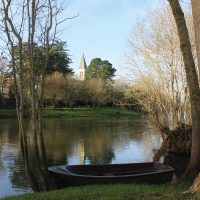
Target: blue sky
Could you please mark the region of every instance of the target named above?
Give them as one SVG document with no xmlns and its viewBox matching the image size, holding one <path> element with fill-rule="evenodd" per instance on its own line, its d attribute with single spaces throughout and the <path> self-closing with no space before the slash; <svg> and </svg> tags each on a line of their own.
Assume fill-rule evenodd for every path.
<svg viewBox="0 0 200 200">
<path fill-rule="evenodd" d="M 73 63 L 71 65 L 75 72 L 77 71 L 80 61 L 81 56 L 83 52 L 85 56 L 87 65 L 89 65 L 91 59 L 98 57 L 104 60 L 109 60 L 117 70 L 116 74 L 119 78 L 123 71 L 123 66 L 124 54 L 126 50 L 127 46 L 127 37 L 138 16 L 145 16 L 147 11 L 157 5 L 158 0 L 148 0 L 144 1 L 140 0 L 71 0 L 65 12 L 65 16 L 69 17 L 78 14 L 80 15 L 76 18 L 68 21 L 65 25 L 67 28 L 65 32 L 61 36 L 62 40 L 67 42 Z"/>
</svg>

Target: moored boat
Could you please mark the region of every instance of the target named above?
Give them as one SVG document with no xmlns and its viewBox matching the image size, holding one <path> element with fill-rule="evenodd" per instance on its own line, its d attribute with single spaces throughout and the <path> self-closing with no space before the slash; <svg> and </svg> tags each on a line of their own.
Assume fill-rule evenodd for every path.
<svg viewBox="0 0 200 200">
<path fill-rule="evenodd" d="M 49 167 L 49 171 L 54 178 L 58 182 L 63 186 L 69 186 L 67 185 L 74 186 L 82 185 L 101 184 L 127 183 L 148 184 L 161 184 L 171 182 L 173 177 L 174 171 L 172 167 L 164 165 L 159 163 L 154 163 L 151 162 L 147 163 L 141 163 L 119 164 L 97 165 L 66 165 L 53 167 Z"/>
</svg>

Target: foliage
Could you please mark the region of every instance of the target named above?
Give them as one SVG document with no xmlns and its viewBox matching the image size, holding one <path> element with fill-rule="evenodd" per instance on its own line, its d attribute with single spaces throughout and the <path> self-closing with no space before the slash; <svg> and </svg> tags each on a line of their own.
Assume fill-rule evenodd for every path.
<svg viewBox="0 0 200 200">
<path fill-rule="evenodd" d="M 51 101 L 54 108 L 55 108 L 56 101 L 61 100 L 64 98 L 63 92 L 64 94 L 65 80 L 65 76 L 63 74 L 56 72 L 46 77 L 45 82 L 44 94 L 44 98 Z"/>
<path fill-rule="evenodd" d="M 116 70 L 109 61 L 105 60 L 101 60 L 100 58 L 94 58 L 90 63 L 86 71 L 86 77 L 87 79 L 96 78 L 98 79 L 99 78 L 103 80 L 111 80 L 115 75 Z"/>
<path fill-rule="evenodd" d="M 66 74 L 73 73 L 73 71 L 69 66 L 70 62 L 71 64 L 71 60 L 69 57 L 68 51 L 66 48 L 66 42 L 58 41 L 53 42 L 49 47 L 49 57 L 47 66 L 45 70 L 45 74 L 49 75 L 55 72 L 59 72 L 63 74 Z M 42 46 L 37 45 L 39 44 L 34 44 L 34 64 L 37 68 L 35 69 L 38 74 L 42 73 L 42 69 L 43 70 L 46 57 L 45 56 L 45 48 Z M 23 52 L 24 66 L 24 70 L 25 74 L 29 74 L 30 72 L 30 59 L 28 43 L 23 42 Z M 19 66 L 19 45 L 15 45 L 15 57 L 16 61 L 15 61 Z"/>
<path fill-rule="evenodd" d="M 81 93 L 81 82 L 75 79 L 70 76 L 67 76 L 65 82 L 65 86 L 63 96 L 64 94 L 64 100 L 65 104 L 70 106 L 71 110 L 73 108 L 76 101 L 79 100 L 82 94 Z"/>
<path fill-rule="evenodd" d="M 125 92 L 128 87 L 128 85 L 127 85 L 123 82 L 119 81 L 115 81 L 112 86 L 112 90 L 110 91 L 112 91 L 111 98 L 112 102 L 115 106 L 124 107 L 124 106 L 126 107 L 128 105 L 126 101 L 125 100 Z"/>
<path fill-rule="evenodd" d="M 71 107 L 69 108 L 74 108 L 75 104 L 84 105 L 88 106 L 89 105 L 93 106 L 95 108 L 99 106 L 104 105 L 113 101 L 113 98 L 121 98 L 121 96 L 116 97 L 115 93 L 115 89 L 112 85 L 111 82 L 106 82 L 99 78 L 100 79 L 89 79 L 82 81 L 77 80 L 75 79 L 71 76 L 70 75 L 66 76 L 60 73 L 55 73 L 46 77 L 45 81 L 45 85 L 44 96 L 46 100 L 46 101 L 50 101 L 52 104 L 54 108 L 55 106 L 57 101 L 62 101 L 65 105 Z"/>
<path fill-rule="evenodd" d="M 90 80 L 86 80 L 85 83 L 86 90 L 89 98 L 89 100 L 92 104 L 93 108 L 100 105 L 104 105 L 108 102 L 106 86 L 105 82 L 101 79 L 88 79 Z"/>
<path fill-rule="evenodd" d="M 56 102 L 60 100 L 61 102 L 62 100 L 65 105 L 69 105 L 72 109 L 74 105 L 74 104 L 81 96 L 80 89 L 81 91 L 81 86 L 79 81 L 75 79 L 70 75 L 64 75 L 60 73 L 56 72 L 51 75 L 46 77 L 45 82 L 45 87 L 44 96 L 46 100 L 51 101 L 54 108 L 55 108 L 56 104 Z"/>
<path fill-rule="evenodd" d="M 67 49 L 66 42 L 58 41 L 57 41 L 50 46 L 49 59 L 48 65 L 46 71 L 47 74 L 51 74 L 54 72 L 59 72 L 63 74 L 69 74 L 73 73 L 73 71 L 69 66 L 70 63 L 72 62 L 69 56 L 68 50 Z"/>
</svg>

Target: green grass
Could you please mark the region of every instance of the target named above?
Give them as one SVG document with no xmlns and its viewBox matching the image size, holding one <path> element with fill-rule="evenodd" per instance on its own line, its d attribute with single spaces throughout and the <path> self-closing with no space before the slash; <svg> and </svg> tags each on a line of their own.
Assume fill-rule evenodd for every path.
<svg viewBox="0 0 200 200">
<path fill-rule="evenodd" d="M 3 200 L 42 200 L 46 199 L 51 200 L 196 200 L 200 199 L 200 197 L 190 196 L 186 196 L 181 193 L 186 190 L 186 186 L 181 185 L 171 186 L 173 185 L 151 186 L 143 185 L 127 184 L 127 185 L 124 184 L 120 185 L 110 185 L 92 186 L 76 187 L 72 188 L 72 187 L 60 190 L 50 191 L 52 192 L 35 193 L 22 195 L 22 196 L 6 198 Z"/>
<path fill-rule="evenodd" d="M 48 118 L 46 117 L 53 118 L 62 117 L 66 118 L 77 117 L 108 117 L 127 116 L 131 116 L 138 115 L 136 114 L 138 113 L 127 110 L 121 110 L 110 108 L 100 108 L 96 109 L 88 108 L 76 108 L 72 110 L 70 109 L 44 109 L 43 112 L 43 117 Z M 13 109 L 1 109 L 0 112 L 0 118 L 16 118 L 16 111 Z"/>
<path fill-rule="evenodd" d="M 125 116 L 131 116 L 136 115 L 136 113 L 131 111 L 125 110 L 118 111 L 117 109 L 109 108 L 101 108 L 97 109 L 87 108 L 76 108 L 72 110 L 70 109 L 59 109 L 55 110 L 51 109 L 44 109 L 43 116 L 46 117 L 83 117 L 108 117 Z"/>
</svg>

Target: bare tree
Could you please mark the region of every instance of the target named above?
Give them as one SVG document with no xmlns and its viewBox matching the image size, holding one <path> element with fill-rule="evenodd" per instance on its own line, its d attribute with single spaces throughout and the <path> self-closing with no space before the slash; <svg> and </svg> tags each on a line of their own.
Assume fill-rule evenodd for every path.
<svg viewBox="0 0 200 200">
<path fill-rule="evenodd" d="M 107 92 L 106 90 L 106 86 L 105 82 L 101 79 L 89 79 L 88 81 L 87 79 L 85 83 L 87 91 L 89 99 L 89 100 L 92 104 L 93 108 L 95 108 L 99 106 L 100 105 L 104 105 L 108 100 L 108 98 L 106 92 Z"/>
<path fill-rule="evenodd" d="M 19 63 L 18 70 L 16 67 L 14 49 L 15 42 L 19 43 L 19 47 L 23 46 L 22 45 L 22 38 L 21 36 L 14 25 L 10 15 L 9 15 L 11 3 L 12 3 L 11 0 L 10 1 L 6 1 L 2 0 L 1 3 L 2 3 L 1 8 L 1 12 L 4 24 L 3 29 L 6 34 L 9 48 L 11 56 L 12 68 L 13 77 L 14 83 L 14 90 L 16 101 L 16 105 L 17 115 L 19 123 L 19 135 L 21 148 L 24 162 L 25 166 L 25 170 L 29 178 L 29 180 L 34 180 L 31 176 L 30 171 L 29 158 L 28 153 L 27 138 L 26 133 L 24 130 L 24 101 L 23 90 L 24 86 L 23 79 L 23 66 L 22 48 L 19 49 Z M 22 19 L 20 22 L 20 27 L 22 27 L 23 21 Z M 17 71 L 19 71 L 19 76 L 17 72 Z"/>
<path fill-rule="evenodd" d="M 82 88 L 83 88 L 81 84 L 82 84 L 82 81 L 81 81 L 74 79 L 71 75 L 67 75 L 69 76 L 66 76 L 64 83 L 63 94 L 63 99 L 66 105 L 70 107 L 70 109 L 74 109 L 73 108 L 77 100 L 81 100 L 81 97 L 85 94 L 81 94 Z"/>
<path fill-rule="evenodd" d="M 44 0 L 22 0 L 18 1 L 12 0 L 1 0 L 1 14 L 3 23 L 2 30 L 5 32 L 6 44 L 8 46 L 11 57 L 11 62 L 14 85 L 14 91 L 16 99 L 16 105 L 19 124 L 19 132 L 21 148 L 26 171 L 29 179 L 31 181 L 32 185 L 35 190 L 47 190 L 55 186 L 49 177 L 46 159 L 46 155 L 42 129 L 42 111 L 44 88 L 44 84 L 45 70 L 48 64 L 49 59 L 50 43 L 55 42 L 57 27 L 59 23 L 56 17 L 63 11 L 62 2 L 60 7 L 58 1 Z M 31 169 L 28 144 L 26 132 L 24 128 L 24 109 L 25 101 L 24 97 L 26 92 L 25 89 L 26 84 L 27 94 L 29 94 L 30 107 L 31 129 L 34 140 L 34 152 L 36 164 L 34 167 L 37 173 L 33 174 Z M 37 45 L 40 46 L 45 57 L 43 60 L 37 59 L 36 52 Z"/>
<path fill-rule="evenodd" d="M 189 104 L 188 91 L 185 79 L 184 65 L 179 45 L 179 40 L 175 30 L 176 26 L 169 6 L 164 4 L 165 5 L 149 12 L 146 20 L 138 20 L 137 24 L 134 28 L 129 38 L 129 43 L 130 47 L 129 51 L 128 60 L 135 77 L 138 77 L 135 81 L 135 85 L 126 92 L 126 97 L 134 97 L 137 103 L 143 106 L 146 111 L 151 114 L 154 125 L 162 131 L 170 129 L 172 130 L 176 128 L 180 123 L 189 124 L 191 123 L 191 118 Z M 187 19 L 190 29 L 190 35 L 193 41 L 192 22 L 192 18 L 188 11 Z"/>
<path fill-rule="evenodd" d="M 47 100 L 51 101 L 53 108 L 57 107 L 56 106 L 56 102 L 59 100 L 63 100 L 64 98 L 65 89 L 66 83 L 66 78 L 63 74 L 56 72 L 52 74 L 51 75 L 46 77 L 45 80 L 44 97 Z M 49 89 L 50 88 L 52 89 Z"/>
</svg>

